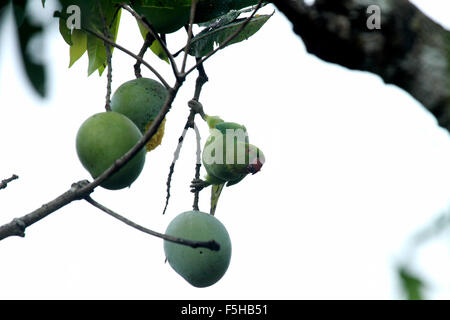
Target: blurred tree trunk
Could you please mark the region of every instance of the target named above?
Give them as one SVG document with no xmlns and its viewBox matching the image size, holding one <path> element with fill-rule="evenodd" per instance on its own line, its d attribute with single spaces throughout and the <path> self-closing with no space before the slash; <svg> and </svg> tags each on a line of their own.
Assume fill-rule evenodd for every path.
<svg viewBox="0 0 450 320">
<path fill-rule="evenodd" d="M 303 0 L 272 0 L 278 9 L 292 22 L 294 31 L 303 39 L 308 52 L 328 62 L 335 63 L 351 69 L 368 71 L 378 75 L 387 83 L 393 84 L 407 91 L 427 108 L 435 116 L 442 127 L 450 131 L 450 32 L 426 16 L 415 6 L 407 0 L 316 0 L 312 6 L 306 5 Z M 366 23 L 372 15 L 367 8 L 372 5 L 377 5 L 381 10 L 381 28 L 371 30 Z"/>
</svg>

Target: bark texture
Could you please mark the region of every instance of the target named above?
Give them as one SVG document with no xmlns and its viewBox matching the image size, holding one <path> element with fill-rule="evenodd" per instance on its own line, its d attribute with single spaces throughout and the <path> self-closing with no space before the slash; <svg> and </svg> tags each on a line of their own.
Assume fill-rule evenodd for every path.
<svg viewBox="0 0 450 320">
<path fill-rule="evenodd" d="M 272 0 L 278 9 L 292 22 L 294 31 L 304 42 L 308 52 L 328 62 L 334 63 L 356 70 L 368 71 L 378 75 L 387 83 L 393 84 L 405 90 L 426 107 L 436 118 L 441 126 L 450 131 L 450 32 L 432 20 L 407 0 L 317 0 L 310 7 L 302 0 Z M 370 30 L 367 26 L 367 20 L 370 15 L 366 9 L 372 5 L 377 5 L 381 10 L 381 29 Z"/>
</svg>

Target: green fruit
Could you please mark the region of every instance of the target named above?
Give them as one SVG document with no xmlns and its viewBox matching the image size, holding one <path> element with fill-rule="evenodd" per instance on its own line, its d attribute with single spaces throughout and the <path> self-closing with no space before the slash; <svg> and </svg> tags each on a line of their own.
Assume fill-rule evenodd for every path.
<svg viewBox="0 0 450 320">
<path fill-rule="evenodd" d="M 258 5 L 259 0 L 231 0 L 230 3 L 230 9 L 239 10 L 246 7 Z"/>
<path fill-rule="evenodd" d="M 94 179 L 100 175 L 127 152 L 142 138 L 142 134 L 133 122 L 123 115 L 116 112 L 102 112 L 94 115 L 87 119 L 81 126 L 78 131 L 76 139 L 76 148 L 78 156 L 82 164 L 88 171 Z M 102 187 L 113 190 L 121 189 L 130 186 L 137 179 L 143 168 L 145 161 L 145 149 L 143 149 L 124 166 L 101 184 Z"/>
<path fill-rule="evenodd" d="M 205 287 L 213 285 L 223 277 L 229 265 L 231 257 L 231 242 L 227 231 L 223 225 L 218 219 L 211 215 L 200 211 L 188 211 L 180 214 L 172 220 L 167 229 L 165 234 L 196 241 L 206 241 L 215 240 L 220 246 L 219 251 L 215 251 L 205 248 L 195 248 L 166 241 L 164 241 L 164 248 L 165 254 L 169 263 L 174 270 L 192 285 L 196 287 Z"/>
<path fill-rule="evenodd" d="M 138 13 L 146 17 L 146 18 L 152 25 L 156 32 L 161 33 L 170 33 L 178 30 L 189 23 L 191 6 L 190 6 L 189 1 L 177 0 L 164 1 L 164 6 L 152 5 L 144 5 L 143 0 L 135 0 L 132 5 L 133 9 Z M 194 23 L 201 23 L 211 20 L 227 13 L 230 9 L 232 0 L 199 0 L 195 16 Z"/>
<path fill-rule="evenodd" d="M 158 114 L 163 106 L 168 94 L 167 89 L 160 83 L 152 79 L 144 78 L 138 78 L 124 83 L 116 90 L 111 99 L 111 109 L 126 116 L 136 124 L 143 135 Z M 147 144 L 147 150 L 150 151 L 160 144 L 164 133 L 164 121 L 157 132 Z"/>
<path fill-rule="evenodd" d="M 133 9 L 138 13 L 146 18 L 151 24 L 157 33 L 171 33 L 176 31 L 181 28 L 189 22 L 190 12 L 190 3 L 188 6 L 186 1 L 176 0 L 162 2 L 165 6 L 149 5 L 145 5 L 143 0 L 137 0 L 132 3 Z"/>
</svg>

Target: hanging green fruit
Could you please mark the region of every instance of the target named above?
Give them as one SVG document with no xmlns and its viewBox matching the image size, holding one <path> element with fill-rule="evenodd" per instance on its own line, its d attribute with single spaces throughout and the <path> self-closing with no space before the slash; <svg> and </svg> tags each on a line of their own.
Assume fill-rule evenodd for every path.
<svg viewBox="0 0 450 320">
<path fill-rule="evenodd" d="M 104 112 L 93 115 L 84 122 L 79 129 L 76 138 L 76 148 L 77 154 L 83 166 L 91 175 L 95 179 L 100 175 L 127 152 L 142 138 L 142 134 L 133 122 L 122 114 L 115 112 Z M 143 168 L 145 161 L 145 149 L 142 149 L 139 153 L 118 171 L 103 182 L 101 186 L 107 189 L 115 190 L 129 187 L 139 176 Z"/>
<path fill-rule="evenodd" d="M 162 84 L 155 80 L 147 78 L 137 78 L 123 83 L 114 93 L 111 99 L 111 109 L 126 116 L 136 124 L 143 135 L 155 119 L 163 106 L 168 95 L 167 90 Z M 160 145 L 164 135 L 165 123 L 165 118 L 155 134 L 145 146 L 148 152 Z"/>
<path fill-rule="evenodd" d="M 229 235 L 223 224 L 216 218 L 209 214 L 198 211 L 188 211 L 180 214 L 172 220 L 167 228 L 166 233 L 168 235 L 195 241 L 206 241 L 215 240 L 220 246 L 219 251 L 214 251 L 204 248 L 195 248 L 167 241 L 164 241 L 164 250 L 167 260 L 172 268 L 181 276 L 192 285 L 196 287 L 207 287 L 212 285 L 221 279 L 227 270 L 231 259 L 231 243 Z"/>
</svg>

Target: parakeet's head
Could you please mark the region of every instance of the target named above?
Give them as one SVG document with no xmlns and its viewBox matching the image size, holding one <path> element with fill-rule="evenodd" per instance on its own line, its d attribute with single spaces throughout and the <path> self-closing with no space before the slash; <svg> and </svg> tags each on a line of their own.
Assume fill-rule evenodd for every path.
<svg viewBox="0 0 450 320">
<path fill-rule="evenodd" d="M 249 150 L 248 148 L 249 156 L 249 160 L 250 160 L 248 165 L 246 168 L 248 173 L 252 174 L 252 175 L 260 171 L 265 161 L 265 158 L 263 153 L 258 147 L 251 145 L 249 145 Z"/>
</svg>

